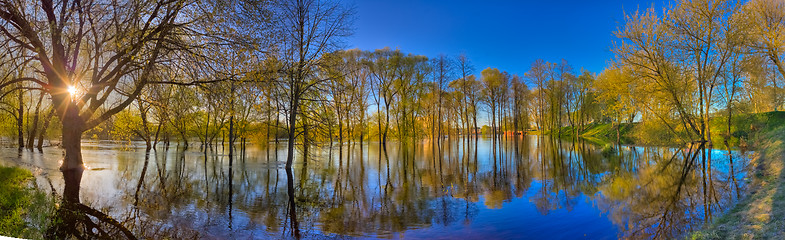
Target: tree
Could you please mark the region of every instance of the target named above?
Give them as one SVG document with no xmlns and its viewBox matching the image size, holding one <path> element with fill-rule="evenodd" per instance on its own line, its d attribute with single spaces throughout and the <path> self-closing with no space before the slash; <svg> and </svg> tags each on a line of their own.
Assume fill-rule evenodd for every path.
<svg viewBox="0 0 785 240">
<path fill-rule="evenodd" d="M 604 104 L 604 114 L 611 117 L 616 129 L 617 141 L 621 138 L 619 128 L 626 116 L 630 116 L 632 112 L 636 111 L 631 100 L 634 93 L 634 81 L 628 72 L 621 68 L 609 68 L 602 72 L 594 83 L 594 87 L 598 92 L 597 100 Z"/>
<path fill-rule="evenodd" d="M 340 3 L 324 0 L 280 0 L 275 6 L 275 13 L 281 18 L 276 21 L 276 30 L 279 44 L 276 45 L 278 51 L 274 53 L 282 64 L 280 71 L 282 78 L 279 85 L 286 90 L 287 105 L 288 141 L 288 151 L 286 168 L 291 169 L 294 157 L 294 151 L 295 141 L 299 132 L 297 128 L 298 119 L 301 115 L 301 103 L 310 92 L 315 90 L 319 85 L 326 83 L 330 78 L 320 78 L 315 74 L 316 68 L 321 63 L 322 55 L 340 48 L 342 37 L 350 35 L 351 17 L 354 9 L 344 7 Z"/>
<path fill-rule="evenodd" d="M 701 141 L 706 141 L 712 146 L 710 124 L 710 109 L 712 105 L 714 91 L 720 83 L 721 74 L 732 52 L 722 46 L 729 34 L 733 34 L 732 29 L 727 27 L 732 24 L 731 20 L 732 14 L 738 6 L 732 1 L 711 1 L 707 0 L 697 1 L 689 1 L 685 0 L 680 2 L 671 14 L 667 26 L 669 26 L 674 35 L 675 45 L 688 58 L 682 64 L 686 64 L 688 74 L 695 79 L 698 89 L 700 113 L 702 120 L 700 128 Z"/>
<path fill-rule="evenodd" d="M 627 66 L 632 77 L 639 80 L 642 84 L 647 86 L 650 96 L 657 96 L 657 100 L 670 109 L 657 117 L 667 124 L 667 116 L 677 116 L 689 139 L 694 139 L 694 135 L 700 133 L 699 126 L 689 103 L 693 102 L 692 95 L 686 92 L 691 92 L 695 84 L 686 77 L 686 69 L 671 60 L 681 56 L 681 52 L 670 46 L 676 39 L 669 32 L 667 24 L 655 14 L 653 9 L 648 9 L 643 13 L 637 13 L 626 17 L 626 26 L 615 33 L 622 41 L 613 48 L 620 65 Z M 602 96 L 602 90 L 598 90 Z M 673 131 L 674 127 L 668 127 Z"/>
<path fill-rule="evenodd" d="M 721 74 L 730 56 L 729 49 L 722 47 L 729 35 L 733 34 L 733 28 L 726 27 L 734 23 L 730 20 L 738 7 L 733 1 L 710 1 L 706 0 L 694 1 L 682 0 L 662 17 L 656 16 L 651 8 L 642 14 L 638 13 L 627 17 L 626 26 L 616 34 L 622 40 L 621 45 L 617 45 L 614 49 L 620 64 L 627 65 L 635 77 L 652 83 L 652 89 L 666 93 L 667 97 L 662 101 L 669 101 L 681 120 L 684 129 L 689 129 L 688 134 L 690 141 L 708 142 L 711 146 L 711 134 L 709 126 L 710 112 L 715 99 L 713 95 L 720 82 Z M 697 111 L 692 111 L 692 107 L 697 107 Z M 661 120 L 667 117 L 660 115 Z"/>
<path fill-rule="evenodd" d="M 739 14 L 742 22 L 737 24 L 742 24 L 745 26 L 744 30 L 748 39 L 747 44 L 754 52 L 766 56 L 769 60 L 779 72 L 782 77 L 785 77 L 785 2 L 778 0 L 751 0 L 742 6 Z"/>
<path fill-rule="evenodd" d="M 528 128 L 529 121 L 526 107 L 528 103 L 529 99 L 529 90 L 527 85 L 523 82 L 521 77 L 517 75 L 513 75 L 511 82 L 512 82 L 512 98 L 513 100 L 511 105 L 513 118 L 513 131 L 526 131 Z"/>
<path fill-rule="evenodd" d="M 6 82 L 1 88 L 17 83 L 32 83 L 48 91 L 57 116 L 62 122 L 62 143 L 66 155 L 60 169 L 66 174 L 66 182 L 79 182 L 83 168 L 80 144 L 82 133 L 97 126 L 130 105 L 147 85 L 159 83 L 151 79 L 161 61 L 187 48 L 186 36 L 196 36 L 194 23 L 200 21 L 202 16 L 193 3 L 178 1 L 137 1 L 104 3 L 100 2 L 65 1 L 55 4 L 49 0 L 31 2 L 0 1 L 0 28 L 6 38 L 33 53 L 28 61 L 41 67 L 41 78 L 34 76 L 22 77 Z M 78 185 L 66 184 L 65 196 L 67 200 L 78 201 Z M 26 11 L 30 7 L 41 11 Z"/>
<path fill-rule="evenodd" d="M 573 90 L 573 95 L 575 96 L 571 111 L 575 112 L 573 117 L 579 126 L 575 130 L 574 136 L 578 136 L 583 129 L 588 117 L 587 112 L 591 110 L 593 104 L 591 93 L 592 95 L 591 89 L 593 85 L 595 78 L 590 72 L 584 70 L 582 74 L 578 77 L 574 83 Z"/>
<path fill-rule="evenodd" d="M 475 138 L 479 137 L 475 132 L 479 129 L 477 123 L 477 115 L 479 111 L 482 98 L 481 90 L 482 84 L 480 81 L 478 81 L 474 75 L 469 75 L 464 81 L 465 89 L 467 90 L 465 93 L 468 103 L 467 107 L 470 108 L 467 110 L 471 117 L 473 125 L 472 134 L 475 134 Z"/>
<path fill-rule="evenodd" d="M 551 97 L 550 96 L 551 104 L 551 121 L 554 125 L 553 128 L 558 128 L 558 135 L 561 136 L 561 128 L 563 125 L 563 121 L 562 117 L 565 113 L 565 109 L 569 110 L 568 105 L 571 100 L 570 90 L 574 77 L 572 73 L 572 67 L 566 60 L 562 59 L 560 64 L 553 63 L 550 68 L 551 80 L 548 85 L 549 85 Z M 569 112 L 567 112 L 567 116 L 569 117 Z"/>
<path fill-rule="evenodd" d="M 540 131 L 544 131 L 545 121 L 544 123 L 545 108 L 545 104 L 546 86 L 548 74 L 548 64 L 541 59 L 538 59 L 533 62 L 529 71 L 525 75 L 529 80 L 531 82 L 535 85 L 536 89 L 535 88 L 538 103 L 537 110 L 539 111 L 535 111 L 537 127 L 538 127 Z"/>
<path fill-rule="evenodd" d="M 441 54 L 436 58 L 432 60 L 432 64 L 434 71 L 434 81 L 436 84 L 436 89 L 434 89 L 438 97 L 438 114 L 437 112 L 438 120 L 437 141 L 441 141 L 443 134 L 442 130 L 444 97 L 446 90 L 448 82 L 452 75 L 453 64 L 451 63 L 446 55 Z"/>
<path fill-rule="evenodd" d="M 424 56 L 409 54 L 403 57 L 397 66 L 397 78 L 394 82 L 394 86 L 397 90 L 398 94 L 397 109 L 399 114 L 397 118 L 398 122 L 398 138 L 401 140 L 408 140 L 410 136 L 412 138 L 417 137 L 416 126 L 416 113 L 420 107 L 418 104 L 420 93 L 425 90 L 423 87 L 426 76 L 430 75 L 433 66 L 428 62 L 428 58 Z"/>
<path fill-rule="evenodd" d="M 470 129 L 469 120 L 470 110 L 468 106 L 470 101 L 469 96 L 470 86 L 468 77 L 473 75 L 474 68 L 470 61 L 466 55 L 462 53 L 458 56 L 456 64 L 457 70 L 460 74 L 461 78 L 459 83 L 455 83 L 457 84 L 456 90 L 459 90 L 462 94 L 460 99 L 462 107 L 461 110 L 462 118 L 464 119 L 466 135 L 469 136 L 471 133 Z"/>
<path fill-rule="evenodd" d="M 502 95 L 502 86 L 505 81 L 505 77 L 498 69 L 492 68 L 487 68 L 481 72 L 482 77 L 483 91 L 483 98 L 488 106 L 491 114 L 490 122 L 491 124 L 492 132 L 494 139 L 497 135 L 497 130 L 498 126 L 496 117 L 498 108 Z"/>
</svg>

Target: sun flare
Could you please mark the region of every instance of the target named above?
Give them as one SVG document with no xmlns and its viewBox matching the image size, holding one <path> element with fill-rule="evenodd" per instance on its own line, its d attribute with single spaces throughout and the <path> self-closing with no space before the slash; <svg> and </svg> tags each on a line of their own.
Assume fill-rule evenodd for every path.
<svg viewBox="0 0 785 240">
<path fill-rule="evenodd" d="M 67 90 L 72 97 L 76 95 L 77 93 L 77 91 L 76 87 L 72 86 L 69 86 Z"/>
</svg>

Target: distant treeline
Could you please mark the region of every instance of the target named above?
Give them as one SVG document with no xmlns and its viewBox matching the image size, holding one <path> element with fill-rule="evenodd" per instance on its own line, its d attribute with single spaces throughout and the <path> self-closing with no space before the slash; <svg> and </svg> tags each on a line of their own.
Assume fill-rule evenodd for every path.
<svg viewBox="0 0 785 240">
<path fill-rule="evenodd" d="M 197 57 L 167 61 L 179 55 L 167 56 L 154 71 L 147 83 L 173 83 L 169 84 L 148 84 L 134 96 L 131 88 L 117 92 L 94 110 L 81 110 L 87 118 L 86 111 L 107 112 L 124 97 L 131 97 L 130 103 L 84 131 L 84 138 L 127 140 L 143 140 L 154 146 L 158 142 L 208 145 L 229 140 L 231 135 L 242 141 L 270 142 L 288 138 L 309 145 L 327 142 L 409 140 L 479 134 L 483 126 L 490 135 L 526 131 L 537 131 L 559 136 L 567 125 L 571 136 L 577 136 L 591 123 L 641 122 L 681 142 L 711 142 L 712 132 L 707 126 L 711 118 L 727 118 L 728 131 L 715 132 L 714 136 L 729 137 L 731 117 L 738 114 L 779 110 L 783 104 L 785 37 L 785 3 L 776 0 L 734 1 L 697 1 L 679 1 L 661 11 L 652 8 L 629 14 L 616 34 L 620 40 L 612 44 L 615 57 L 601 74 L 577 70 L 565 60 L 554 62 L 535 60 L 526 74 L 516 75 L 495 68 L 475 69 L 467 55 L 428 57 L 386 48 L 369 51 L 356 49 L 340 50 L 341 38 L 350 34 L 352 9 L 335 3 L 307 1 L 333 7 L 318 13 L 331 23 L 298 22 L 287 14 L 286 1 L 270 5 L 240 1 L 237 8 L 199 3 L 217 9 L 209 17 L 224 36 L 233 36 L 232 47 L 190 42 L 189 48 L 179 50 Z M 20 146 L 41 146 L 44 139 L 59 139 L 64 124 L 49 95 L 53 90 L 21 81 L 3 86 L 1 131 L 3 136 L 17 139 Z M 40 65 L 32 65 L 19 73 L 19 64 L 7 64 L 2 68 L 16 75 L 36 78 Z M 91 83 L 87 79 L 74 83 L 76 94 L 89 95 Z M 316 7 L 292 1 L 293 6 L 309 9 Z M 20 50 L 11 42 L 6 49 L 12 54 Z M 237 19 L 269 23 L 252 26 Z"/>
</svg>

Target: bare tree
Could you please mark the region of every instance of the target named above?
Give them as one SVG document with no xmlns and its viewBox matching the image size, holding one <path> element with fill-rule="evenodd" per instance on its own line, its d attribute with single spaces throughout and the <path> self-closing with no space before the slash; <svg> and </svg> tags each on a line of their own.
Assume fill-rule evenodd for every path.
<svg viewBox="0 0 785 240">
<path fill-rule="evenodd" d="M 282 63 L 281 72 L 282 78 L 278 83 L 280 87 L 286 89 L 288 126 L 288 152 L 286 168 L 290 169 L 293 161 L 295 141 L 298 135 L 297 128 L 297 121 L 300 116 L 301 103 L 309 92 L 317 89 L 330 78 L 322 78 L 314 73 L 324 54 L 341 48 L 342 38 L 351 34 L 352 15 L 354 10 L 346 7 L 336 2 L 325 0 L 281 0 L 274 5 L 279 18 L 275 21 L 278 40 L 275 47 L 278 51 L 274 53 Z"/>
<path fill-rule="evenodd" d="M 461 110 L 462 118 L 464 119 L 466 135 L 469 136 L 470 133 L 469 116 L 468 100 L 469 84 L 467 84 L 467 77 L 472 74 L 473 70 L 473 66 L 468 58 L 464 53 L 458 56 L 456 66 L 461 75 L 459 90 L 463 93 L 463 97 L 459 100 L 462 102 L 463 109 Z"/>
</svg>

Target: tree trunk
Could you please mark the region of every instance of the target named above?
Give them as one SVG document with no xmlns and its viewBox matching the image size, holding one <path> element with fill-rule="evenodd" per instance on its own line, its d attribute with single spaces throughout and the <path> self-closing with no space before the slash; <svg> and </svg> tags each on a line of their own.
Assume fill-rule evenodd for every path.
<svg viewBox="0 0 785 240">
<path fill-rule="evenodd" d="M 710 148 L 714 145 L 713 144 L 711 137 L 710 120 L 709 112 L 710 108 L 710 106 L 708 103 L 706 107 L 705 120 L 705 128 L 706 128 L 705 132 L 706 136 L 706 140 L 708 144 L 709 149 Z M 709 100 L 710 98 L 712 96 L 709 96 Z"/>
<path fill-rule="evenodd" d="M 619 119 L 616 127 L 617 143 L 617 145 L 620 141 L 620 131 L 621 123 L 621 119 Z"/>
<path fill-rule="evenodd" d="M 286 167 L 287 171 L 291 169 L 294 157 L 294 147 L 296 139 L 295 140 L 296 132 L 295 134 L 296 126 L 296 122 L 297 110 L 299 107 L 299 100 L 297 96 L 292 96 L 292 98 L 290 101 L 290 111 L 289 118 L 288 145 L 288 149 Z"/>
<path fill-rule="evenodd" d="M 234 132 L 234 115 L 232 112 L 232 116 L 230 116 L 228 139 L 229 141 L 229 150 L 230 168 L 230 172 L 232 171 L 231 167 L 232 165 L 233 151 L 234 145 L 234 137 L 235 139 Z"/>
<path fill-rule="evenodd" d="M 437 144 L 441 142 L 442 134 L 442 101 L 441 88 L 441 84 L 439 87 L 439 100 L 437 118 L 438 129 L 437 132 Z"/>
<path fill-rule="evenodd" d="M 289 209 L 288 209 L 290 220 L 292 234 L 294 235 L 295 239 L 300 239 L 299 224 L 297 217 L 295 195 L 294 187 L 293 185 L 294 177 L 291 168 L 287 167 L 286 169 L 287 179 L 287 192 Z M 290 142 L 290 151 L 293 145 Z M 291 150 L 290 155 L 291 157 Z"/>
<path fill-rule="evenodd" d="M 338 114 L 338 122 L 339 140 L 339 144 L 343 143 L 343 122 L 342 116 L 340 111 L 339 109 L 337 116 Z M 332 133 L 330 133 L 331 135 L 332 137 Z"/>
<path fill-rule="evenodd" d="M 17 129 L 18 147 L 20 150 L 24 148 L 24 143 L 25 145 L 24 138 L 23 124 L 24 112 L 23 91 L 19 90 L 17 97 L 18 103 L 17 114 L 16 119 Z"/>
<path fill-rule="evenodd" d="M 81 153 L 81 138 L 83 131 L 84 121 L 79 115 L 79 111 L 75 103 L 68 101 L 66 110 L 62 120 L 62 146 L 65 151 L 65 157 L 60 169 L 63 173 L 65 184 L 64 195 L 64 200 L 72 202 L 79 202 L 79 193 L 80 183 L 84 166 Z"/>
<path fill-rule="evenodd" d="M 360 145 L 360 149 L 362 150 L 364 138 L 364 133 L 365 127 L 364 122 L 365 124 L 365 111 L 361 111 L 360 116 L 359 126 L 360 130 L 359 138 Z M 362 104 L 359 106 L 363 106 Z"/>
<path fill-rule="evenodd" d="M 476 133 L 477 127 L 477 120 L 476 107 L 473 113 L 473 122 L 474 128 L 472 130 L 473 135 L 474 133 L 475 139 L 475 141 L 478 137 L 478 134 Z"/>
<path fill-rule="evenodd" d="M 159 134 L 161 130 L 163 123 L 163 121 L 159 121 L 158 125 L 157 125 L 155 133 L 153 139 L 153 144 L 152 146 L 154 149 L 159 141 Z"/>
<path fill-rule="evenodd" d="M 142 121 L 142 125 L 143 131 L 144 136 L 140 136 L 145 140 L 146 148 L 148 152 L 152 147 L 151 139 L 151 135 L 149 130 L 147 116 L 147 109 L 144 108 L 142 104 L 141 98 L 138 98 L 140 111 L 140 116 Z"/>
<path fill-rule="evenodd" d="M 53 107 L 53 109 L 51 109 L 44 121 L 41 129 L 39 132 L 38 140 L 36 148 L 40 151 L 42 151 L 43 142 L 51 119 L 53 117 L 55 112 Z"/>
<path fill-rule="evenodd" d="M 308 132 L 308 119 L 304 118 L 302 122 L 304 123 L 302 124 L 303 128 L 303 167 L 307 166 L 308 160 L 309 143 Z"/>
<path fill-rule="evenodd" d="M 38 126 L 40 111 L 41 103 L 43 99 L 44 94 L 40 92 L 39 97 L 38 102 L 37 102 L 32 123 L 32 124 L 29 129 L 27 147 L 29 150 L 33 150 L 34 146 L 35 138 L 37 134 Z"/>
<path fill-rule="evenodd" d="M 188 138 L 187 137 L 184 129 L 182 130 L 178 130 L 182 139 L 184 143 L 184 149 L 187 149 L 189 146 Z"/>
<path fill-rule="evenodd" d="M 386 143 L 388 134 L 390 120 L 389 119 L 389 113 L 390 103 L 386 104 L 386 118 L 385 127 L 382 140 L 382 145 L 386 147 Z"/>
<path fill-rule="evenodd" d="M 382 134 L 382 121 L 380 108 L 380 104 L 378 100 L 375 102 L 377 102 L 376 107 L 377 105 L 377 118 L 378 122 L 377 126 L 378 130 L 379 142 L 382 142 L 383 137 Z"/>
<path fill-rule="evenodd" d="M 206 117 L 206 123 L 204 133 L 204 139 L 202 145 L 203 149 L 205 153 L 207 152 L 208 144 L 209 138 L 208 140 L 209 130 L 209 126 L 210 122 L 209 111 Z"/>
<path fill-rule="evenodd" d="M 276 116 L 274 137 L 275 141 L 276 149 L 276 151 L 278 146 L 280 139 L 279 141 L 278 135 L 280 124 L 280 117 L 279 115 L 281 111 L 280 106 L 280 104 L 276 103 Z"/>
<path fill-rule="evenodd" d="M 491 127 L 492 129 L 491 134 L 493 135 L 492 138 L 496 138 L 497 131 L 496 126 L 497 126 L 496 121 L 496 108 L 495 106 L 491 106 L 492 117 L 491 118 Z"/>
</svg>

